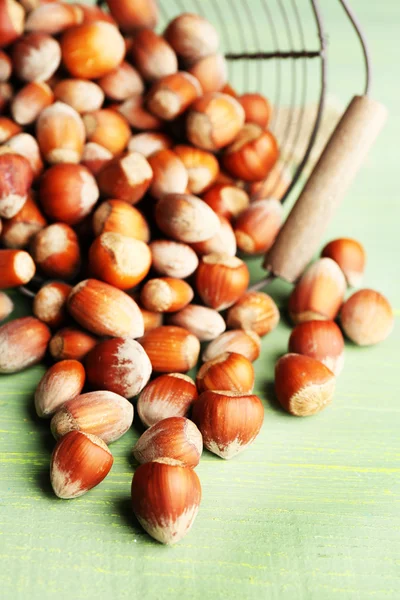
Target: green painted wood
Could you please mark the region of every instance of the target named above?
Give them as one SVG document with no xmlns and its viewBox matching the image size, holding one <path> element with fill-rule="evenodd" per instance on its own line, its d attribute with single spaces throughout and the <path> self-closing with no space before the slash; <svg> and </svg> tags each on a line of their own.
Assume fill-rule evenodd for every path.
<svg viewBox="0 0 400 600">
<path fill-rule="evenodd" d="M 192 532 L 176 547 L 166 548 L 152 541 L 131 517 L 129 495 L 133 469 L 129 454 L 139 432 L 135 428 L 111 447 L 116 459 L 111 474 L 99 487 L 77 501 L 59 501 L 53 496 L 48 481 L 49 458 L 53 443 L 47 424 L 34 418 L 31 394 L 44 369 L 40 366 L 14 376 L 0 377 L 0 595 L 4 600 L 66 598 L 81 599 L 94 598 L 215 599 L 328 600 L 394 600 L 400 598 L 399 435 L 400 422 L 398 369 L 400 336 L 399 326 L 382 346 L 360 349 L 348 343 L 345 369 L 339 380 L 334 404 L 321 415 L 300 420 L 286 415 L 277 407 L 272 390 L 273 363 L 285 349 L 290 330 L 283 317 L 280 327 L 263 341 L 263 354 L 256 364 L 258 392 L 264 400 L 265 424 L 257 441 L 247 452 L 227 463 L 205 452 L 198 471 L 203 487 L 203 502 Z M 353 0 L 353 4 L 365 26 L 375 63 L 374 96 L 388 105 L 391 119 L 325 239 L 349 234 L 365 242 L 369 259 L 365 283 L 386 293 L 395 307 L 397 326 L 400 312 L 399 257 L 398 143 L 400 121 L 398 83 L 398 29 L 400 6 L 396 0 L 379 3 Z M 331 40 L 330 90 L 344 100 L 362 80 L 358 73 L 358 48 L 345 25 L 336 1 L 322 2 Z M 277 282 L 270 291 L 282 306 L 290 287 Z M 18 300 L 18 314 L 27 312 L 27 302 Z M 252 263 L 253 277 L 262 273 L 256 261 Z"/>
</svg>

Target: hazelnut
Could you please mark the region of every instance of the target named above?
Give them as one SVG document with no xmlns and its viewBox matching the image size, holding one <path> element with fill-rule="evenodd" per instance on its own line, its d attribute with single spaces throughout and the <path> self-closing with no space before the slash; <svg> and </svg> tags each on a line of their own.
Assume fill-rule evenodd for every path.
<svg viewBox="0 0 400 600">
<path fill-rule="evenodd" d="M 199 479 L 193 469 L 156 462 L 142 464 L 136 471 L 133 478 L 131 491 L 133 512 L 140 523 L 147 533 L 158 541 L 165 544 L 173 544 L 179 542 L 189 531 L 197 514 L 201 498 L 201 488 Z"/>
<path fill-rule="evenodd" d="M 322 250 L 321 256 L 330 258 L 337 263 L 345 275 L 348 285 L 355 287 L 360 286 L 365 269 L 366 257 L 365 251 L 361 243 L 356 240 L 349 238 L 339 238 L 328 243 Z"/>
<path fill-rule="evenodd" d="M 307 416 L 315 414 L 324 409 L 332 400 L 335 388 L 335 376 L 324 364 L 308 356 L 290 353 L 284 356 L 278 360 L 275 369 L 275 387 L 276 395 L 280 403 L 285 410 L 295 416 Z"/>
<path fill-rule="evenodd" d="M 76 396 L 64 403 L 53 416 L 51 422 L 51 430 L 55 438 L 59 439 L 71 431 L 81 431 L 87 434 L 95 435 L 108 444 L 117 440 L 131 427 L 133 420 L 133 405 L 120 395 L 109 391 L 95 391 Z"/>
<path fill-rule="evenodd" d="M 155 216 L 157 224 L 162 231 L 167 235 L 179 241 L 188 243 L 204 241 L 216 234 L 220 225 L 218 217 L 208 205 L 200 199 L 195 196 L 187 194 L 171 194 L 164 197 L 157 203 L 155 211 Z"/>
<path fill-rule="evenodd" d="M 318 260 L 309 267 L 302 276 L 296 285 L 289 299 L 289 313 L 292 320 L 295 324 L 315 319 L 324 320 L 334 320 L 342 304 L 346 288 L 346 283 L 345 278 L 339 266 L 331 258 L 323 258 Z"/>
<path fill-rule="evenodd" d="M 151 361 L 152 365 L 154 371 L 162 373 L 181 372 L 187 372 L 196 365 L 200 350 L 200 341 L 192 334 L 183 328 L 174 326 L 160 326 L 146 333 L 140 340 L 140 341 Z"/>
<path fill-rule="evenodd" d="M 59 498 L 68 499 L 79 497 L 100 483 L 108 475 L 113 463 L 113 458 L 106 444 L 99 438 L 90 434 L 78 431 L 71 431 L 60 439 L 53 452 L 51 460 L 50 474 L 51 484 L 55 493 Z"/>
<path fill-rule="evenodd" d="M 183 417 L 169 417 L 158 422 L 145 431 L 137 442 L 133 450 L 134 457 L 141 464 L 155 461 L 160 463 L 184 467 L 194 468 L 198 465 L 202 452 L 203 446 L 201 433 L 193 422 Z"/>
<path fill-rule="evenodd" d="M 225 459 L 230 459 L 246 449 L 254 442 L 263 424 L 264 410 L 261 402 L 258 396 L 241 392 L 225 391 L 206 391 L 200 395 L 193 408 L 193 419 L 202 434 L 204 446 L 211 452 Z"/>
<path fill-rule="evenodd" d="M 178 62 L 176 54 L 168 42 L 163 38 L 150 29 L 143 28 L 136 32 L 133 41 L 131 52 L 130 52 L 133 62 L 145 80 L 149 82 L 157 81 L 162 78 L 177 72 L 178 68 Z"/>
<path fill-rule="evenodd" d="M 139 394 L 148 382 L 152 369 L 150 361 L 142 346 L 134 340 L 127 338 L 112 338 L 99 343 L 90 350 L 85 359 L 85 367 L 89 384 L 95 389 L 104 389 L 115 393 L 127 398 L 131 398 Z"/>
<path fill-rule="evenodd" d="M 0 373 L 15 373 L 38 363 L 42 360 L 46 352 L 51 335 L 49 328 L 35 317 L 21 317 L 8 322 L 0 327 Z"/>
<path fill-rule="evenodd" d="M 113 24 L 103 21 L 96 21 L 82 24 L 65 31 L 61 39 L 62 58 L 67 69 L 73 77 L 85 79 L 94 79 L 102 77 L 118 67 L 125 55 L 125 46 L 123 37 Z"/>
<path fill-rule="evenodd" d="M 75 360 L 65 360 L 52 365 L 46 372 L 40 381 L 36 389 L 35 396 L 35 405 L 36 411 L 39 417 L 50 417 L 60 407 L 66 402 L 80 394 L 85 381 L 85 371 L 81 363 Z"/>
<path fill-rule="evenodd" d="M 144 389 L 140 395 L 138 400 L 137 407 L 138 414 L 144 426 L 149 427 L 169 417 L 183 417 L 187 415 L 192 405 L 197 399 L 198 395 L 196 385 L 190 377 L 177 373 L 170 373 L 160 376 L 150 382 Z"/>
<path fill-rule="evenodd" d="M 169 24 L 164 34 L 165 38 L 171 45 L 180 58 L 184 59 L 187 63 L 192 63 L 206 56 L 213 54 L 217 51 L 219 44 L 219 37 L 217 32 L 213 25 L 207 20 L 199 15 L 188 13 L 184 13 L 172 20 Z"/>
<path fill-rule="evenodd" d="M 198 293 L 205 304 L 219 311 L 226 309 L 235 303 L 247 289 L 250 279 L 248 267 L 241 259 L 224 254 L 210 254 L 202 257 L 202 258 L 196 273 L 196 288 Z"/>
<path fill-rule="evenodd" d="M 55 223 L 40 230 L 33 239 L 31 245 L 31 251 L 34 261 L 46 276 L 70 280 L 74 278 L 79 270 L 81 259 L 80 249 L 77 235 L 73 229 L 68 225 L 63 223 Z"/>
<path fill-rule="evenodd" d="M 200 393 L 209 390 L 226 390 L 245 393 L 251 393 L 254 385 L 255 376 L 252 364 L 244 355 L 231 352 L 226 352 L 204 363 L 198 372 L 196 379 L 197 387 Z"/>
<path fill-rule="evenodd" d="M 231 143 L 236 137 L 244 125 L 244 110 L 237 100 L 228 95 L 217 92 L 209 92 L 193 102 L 190 108 L 187 119 L 187 136 L 191 143 L 196 146 L 205 150 L 216 151 Z"/>
<path fill-rule="evenodd" d="M 289 341 L 288 352 L 293 353 L 302 354 L 318 360 L 326 366 L 336 375 L 340 373 L 344 364 L 344 343 L 343 336 L 339 328 L 334 321 L 325 320 L 327 321 L 315 320 L 298 324 L 292 331 Z"/>
<path fill-rule="evenodd" d="M 89 279 L 79 283 L 72 289 L 68 301 L 68 309 L 72 317 L 84 328 L 100 336 L 112 336 L 137 338 L 143 335 L 144 328 L 142 316 L 138 307 L 134 300 L 122 291 L 106 283 L 93 279 Z"/>
<path fill-rule="evenodd" d="M 394 319 L 392 307 L 386 298 L 378 292 L 370 289 L 362 289 L 353 294 L 343 305 L 340 314 L 341 323 L 344 331 L 348 338 L 358 345 L 362 346 L 375 344 L 385 340 L 392 331 L 394 323 Z"/>
<path fill-rule="evenodd" d="M 22 250 L 6 249 L 4 250 L 0 250 L 0 289 L 5 289 L 27 284 L 32 279 L 35 274 L 36 268 L 30 254 Z"/>
</svg>

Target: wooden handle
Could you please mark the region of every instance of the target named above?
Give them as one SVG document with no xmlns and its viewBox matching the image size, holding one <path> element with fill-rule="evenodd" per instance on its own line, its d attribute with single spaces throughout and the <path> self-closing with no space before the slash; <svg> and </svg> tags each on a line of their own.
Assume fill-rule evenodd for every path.
<svg viewBox="0 0 400 600">
<path fill-rule="evenodd" d="M 265 257 L 264 267 L 274 274 L 290 282 L 294 282 L 302 273 L 314 254 L 326 229 L 352 181 L 360 168 L 365 157 L 383 126 L 387 115 L 386 107 L 365 96 L 356 96 L 352 100 L 327 144 L 314 169 L 279 234 L 272 248 Z"/>
</svg>

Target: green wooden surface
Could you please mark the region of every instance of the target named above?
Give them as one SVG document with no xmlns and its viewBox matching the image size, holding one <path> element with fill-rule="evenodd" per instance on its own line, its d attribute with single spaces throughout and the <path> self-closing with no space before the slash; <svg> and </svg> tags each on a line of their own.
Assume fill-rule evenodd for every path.
<svg viewBox="0 0 400 600">
<path fill-rule="evenodd" d="M 265 424 L 257 441 L 247 452 L 227 463 L 205 452 L 198 471 L 203 487 L 203 501 L 192 532 L 176 547 L 164 547 L 151 540 L 131 517 L 129 495 L 133 469 L 129 453 L 138 434 L 135 428 L 111 447 L 116 459 L 110 476 L 96 489 L 76 501 L 60 501 L 53 496 L 48 481 L 49 457 L 53 444 L 47 425 L 33 417 L 32 392 L 43 371 L 40 366 L 14 376 L 0 377 L 0 597 L 4 599 L 92 598 L 275 599 L 281 600 L 396 599 L 400 597 L 399 435 L 400 421 L 399 396 L 399 326 L 382 346 L 360 349 L 348 344 L 344 373 L 339 377 L 334 405 L 318 416 L 301 420 L 283 414 L 276 405 L 272 389 L 273 363 L 285 349 L 290 329 L 284 319 L 278 329 L 264 340 L 262 356 L 257 362 L 257 391 L 265 402 Z M 397 0 L 385 0 L 379 3 L 353 0 L 370 42 L 375 67 L 374 96 L 387 104 L 391 119 L 325 239 L 350 234 L 364 242 L 369 255 L 365 283 L 386 293 L 393 304 L 398 322 L 400 305 L 399 244 L 398 142 L 400 131 L 398 82 L 400 5 Z M 322 4 L 330 33 L 331 49 L 330 89 L 344 100 L 361 81 L 357 69 L 359 53 L 335 0 L 325 0 Z M 282 306 L 290 287 L 277 283 L 270 290 Z M 18 311 L 22 313 L 28 307 L 19 302 Z M 254 262 L 253 275 L 261 273 Z"/>
</svg>

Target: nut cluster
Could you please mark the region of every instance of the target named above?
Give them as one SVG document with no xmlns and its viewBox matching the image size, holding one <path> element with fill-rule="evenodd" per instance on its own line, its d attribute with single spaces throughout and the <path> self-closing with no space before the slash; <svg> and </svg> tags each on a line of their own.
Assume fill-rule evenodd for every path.
<svg viewBox="0 0 400 600">
<path fill-rule="evenodd" d="M 275 392 L 280 403 L 285 410 L 296 416 L 306 416 L 314 414 L 325 408 L 333 399 L 336 377 L 342 371 L 344 364 L 344 339 L 340 328 L 334 319 L 339 319 L 342 329 L 348 338 L 357 345 L 372 345 L 386 339 L 392 330 L 394 322 L 393 311 L 387 299 L 381 293 L 368 289 L 358 290 L 345 301 L 346 286 L 361 283 L 365 267 L 365 250 L 358 241 L 347 238 L 341 238 L 332 241 L 323 248 L 320 258 L 310 265 L 295 286 L 289 298 L 288 307 L 289 316 L 295 326 L 289 339 L 288 353 L 278 360 L 275 370 Z"/>
<path fill-rule="evenodd" d="M 228 83 L 225 58 L 219 51 L 219 35 L 211 23 L 196 14 L 182 14 L 169 23 L 162 36 L 155 33 L 159 10 L 155 0 L 107 0 L 108 12 L 94 6 L 38 0 L 0 2 L 0 289 L 27 286 L 35 277 L 42 283 L 33 300 L 33 315 L 16 319 L 0 326 L 0 373 L 14 373 L 42 361 L 47 351 L 54 361 L 36 388 L 35 405 L 38 417 L 51 418 L 51 430 L 57 441 L 51 460 L 51 483 L 58 498 L 76 498 L 99 484 L 108 475 L 114 459 L 108 447 L 130 429 L 135 414 L 132 399 L 145 430 L 132 451 L 139 464 L 132 481 L 132 508 L 143 528 L 160 543 L 176 543 L 190 530 L 201 501 L 201 485 L 195 471 L 204 447 L 227 460 L 245 450 L 256 439 L 263 422 L 263 404 L 254 391 L 254 361 L 260 356 L 261 338 L 276 329 L 281 315 L 272 297 L 262 292 L 248 290 L 250 275 L 246 264 L 236 251 L 254 256 L 271 249 L 283 221 L 281 201 L 291 177 L 279 161 L 279 147 L 268 127 L 272 109 L 267 99 L 256 93 L 238 95 Z M 379 293 L 361 289 L 342 305 L 347 284 L 358 284 L 365 268 L 365 252 L 356 240 L 342 239 L 329 243 L 296 285 L 289 301 L 289 313 L 296 326 L 290 338 L 289 351 L 276 365 L 276 394 L 284 409 L 302 417 L 318 412 L 332 400 L 336 376 L 343 366 L 343 335 L 334 321 L 340 309 L 342 326 L 348 337 L 359 345 L 379 342 L 389 334 L 393 319 L 389 302 Z M 0 320 L 6 319 L 14 308 L 9 296 L 0 291 Z M 195 381 L 186 374 L 197 365 L 202 342 L 207 342 Z"/>
</svg>

